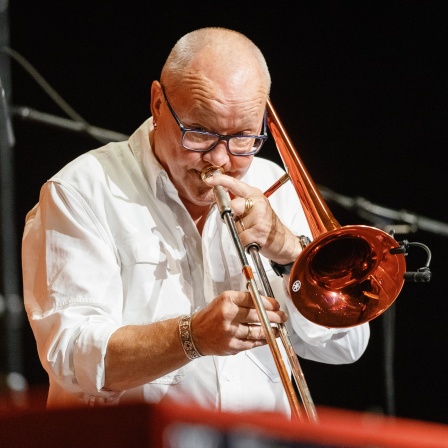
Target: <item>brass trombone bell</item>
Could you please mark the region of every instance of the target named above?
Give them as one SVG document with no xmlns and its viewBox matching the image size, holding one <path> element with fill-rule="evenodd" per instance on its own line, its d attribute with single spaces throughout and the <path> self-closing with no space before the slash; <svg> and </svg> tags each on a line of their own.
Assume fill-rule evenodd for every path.
<svg viewBox="0 0 448 448">
<path fill-rule="evenodd" d="M 267 103 L 268 124 L 290 180 L 293 184 L 303 207 L 314 240 L 306 246 L 293 265 L 290 275 L 290 294 L 294 304 L 301 314 L 314 323 L 330 328 L 351 327 L 367 322 L 379 316 L 395 301 L 403 286 L 406 269 L 404 254 L 390 252 L 400 246 L 392 236 L 377 228 L 361 225 L 340 226 L 328 208 L 321 195 L 306 169 L 280 121 L 269 99 Z"/>
</svg>

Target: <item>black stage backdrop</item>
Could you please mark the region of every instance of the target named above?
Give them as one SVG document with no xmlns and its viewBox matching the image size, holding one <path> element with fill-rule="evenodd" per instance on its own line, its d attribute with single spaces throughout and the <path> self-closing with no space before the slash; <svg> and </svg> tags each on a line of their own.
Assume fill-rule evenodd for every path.
<svg viewBox="0 0 448 448">
<path fill-rule="evenodd" d="M 148 116 L 151 80 L 158 78 L 163 61 L 178 37 L 191 30 L 205 26 L 224 26 L 244 32 L 259 46 L 267 58 L 273 81 L 271 100 L 316 183 L 351 199 L 361 198 L 395 211 L 406 210 L 422 222 L 437 221 L 433 231 L 417 224 L 411 233 L 396 236 L 426 244 L 432 251 L 432 282 L 422 284 L 406 283 L 391 312 L 373 321 L 370 345 L 361 361 L 349 366 L 333 366 L 301 361 L 315 405 L 395 414 L 402 417 L 447 423 L 447 311 L 446 286 L 448 237 L 442 231 L 448 221 L 446 203 L 447 147 L 447 17 L 443 1 L 363 2 L 331 1 L 278 1 L 273 4 L 249 2 L 147 2 L 22 0 L 9 3 L 10 47 L 28 59 L 59 94 L 92 125 L 130 135 Z M 72 158 L 99 145 L 95 140 L 73 132 L 13 117 L 16 144 L 14 150 L 17 233 L 21 235 L 26 212 L 36 203 L 41 184 Z M 12 103 L 63 117 L 67 117 L 16 60 L 11 62 Z M 32 334 L 26 324 L 23 329 L 24 375 L 31 386 L 44 384 L 47 378 L 39 363 Z M 356 206 L 349 211 L 330 199 L 328 204 L 341 224 L 379 224 L 381 220 L 367 220 Z M 412 249 L 408 258 L 408 269 L 415 270 L 426 262 L 424 250 Z M 279 162 L 275 148 L 266 147 L 263 156 Z M 385 338 L 393 349 L 393 357 L 385 356 Z M 385 381 L 385 365 L 391 369 Z M 385 322 L 392 330 L 384 332 Z"/>
</svg>

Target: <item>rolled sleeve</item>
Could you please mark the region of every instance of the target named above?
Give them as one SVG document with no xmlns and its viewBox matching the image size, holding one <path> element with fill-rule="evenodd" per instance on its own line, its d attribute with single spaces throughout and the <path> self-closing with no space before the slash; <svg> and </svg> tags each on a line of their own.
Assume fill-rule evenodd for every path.
<svg viewBox="0 0 448 448">
<path fill-rule="evenodd" d="M 348 328 L 328 328 L 314 323 L 305 318 L 297 309 L 289 297 L 285 301 L 288 312 L 289 319 L 288 324 L 292 329 L 293 336 L 291 339 L 297 354 L 305 359 L 332 364 L 341 364 L 352 363 L 358 360 L 366 350 L 370 335 L 370 327 L 368 323 Z"/>
<path fill-rule="evenodd" d="M 36 339 L 40 359 L 50 378 L 50 389 L 54 382 L 81 401 L 90 402 L 99 398 L 106 402 L 117 398 L 117 393 L 102 390 L 105 382 L 105 370 L 104 359 L 110 335 L 122 325 L 123 290 L 120 277 L 120 268 L 112 241 L 107 236 L 107 232 L 95 218 L 87 203 L 72 191 L 57 183 L 50 182 L 43 188 L 39 206 L 28 216 L 23 241 L 22 255 L 25 261 L 23 274 L 25 307 Z"/>
<path fill-rule="evenodd" d="M 91 319 L 82 328 L 74 344 L 73 359 L 76 380 L 82 390 L 88 395 L 93 397 L 116 398 L 118 394 L 103 389 L 105 381 L 105 366 L 104 361 L 109 339 L 113 332 L 120 327 L 109 323 L 95 322 L 96 319 Z"/>
</svg>

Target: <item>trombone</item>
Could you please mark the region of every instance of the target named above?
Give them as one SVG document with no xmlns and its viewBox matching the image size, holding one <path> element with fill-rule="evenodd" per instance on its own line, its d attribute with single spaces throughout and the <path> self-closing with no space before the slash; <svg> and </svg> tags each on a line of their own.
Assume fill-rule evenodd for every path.
<svg viewBox="0 0 448 448">
<path fill-rule="evenodd" d="M 328 208 L 301 160 L 272 105 L 268 98 L 267 105 L 267 117 L 268 125 L 287 173 L 265 192 L 265 196 L 269 196 L 288 180 L 292 182 L 302 206 L 314 240 L 306 245 L 294 263 L 290 274 L 289 291 L 293 303 L 301 314 L 314 323 L 331 328 L 344 328 L 359 325 L 377 317 L 392 305 L 403 287 L 406 268 L 404 256 L 399 244 L 392 236 L 377 228 L 361 225 L 341 227 Z M 317 422 L 317 413 L 299 362 L 284 324 L 278 325 L 279 335 L 287 355 L 290 369 L 302 402 L 301 406 L 275 337 L 245 252 L 251 255 L 266 296 L 275 297 L 260 258 L 258 245 L 253 243 L 243 248 L 237 232 L 228 194 L 220 185 L 213 188 L 221 218 L 225 221 L 238 254 L 248 289 L 251 295 L 279 373 L 294 417 L 303 419 L 303 408 L 309 421 L 313 423 Z M 201 173 L 202 179 L 222 169 L 218 167 L 209 167 Z"/>
</svg>

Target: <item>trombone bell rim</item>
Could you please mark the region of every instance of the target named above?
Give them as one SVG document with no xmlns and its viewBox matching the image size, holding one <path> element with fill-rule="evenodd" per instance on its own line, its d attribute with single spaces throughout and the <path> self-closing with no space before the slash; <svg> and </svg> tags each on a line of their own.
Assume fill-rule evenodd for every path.
<svg viewBox="0 0 448 448">
<path fill-rule="evenodd" d="M 362 324 L 379 316 L 393 303 L 403 287 L 406 267 L 403 254 L 391 254 L 390 250 L 399 246 L 395 239 L 380 229 L 368 226 L 359 225 L 355 226 L 345 226 L 321 235 L 305 247 L 293 266 L 290 275 L 290 293 L 294 304 L 302 315 L 316 324 L 330 328 L 347 328 Z"/>
</svg>

